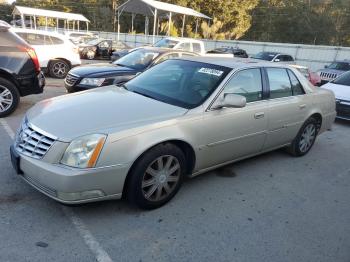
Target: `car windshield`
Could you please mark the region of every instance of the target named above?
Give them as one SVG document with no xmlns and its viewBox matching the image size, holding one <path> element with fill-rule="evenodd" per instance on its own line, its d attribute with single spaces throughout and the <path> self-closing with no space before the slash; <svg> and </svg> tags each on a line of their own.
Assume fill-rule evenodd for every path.
<svg viewBox="0 0 350 262">
<path fill-rule="evenodd" d="M 154 44 L 154 47 L 165 48 L 174 48 L 179 42 L 179 41 L 167 39 L 163 39 Z"/>
<path fill-rule="evenodd" d="M 339 70 L 347 71 L 350 70 L 350 64 L 345 62 L 335 62 L 328 66 L 328 69 L 332 69 Z"/>
<path fill-rule="evenodd" d="M 155 58 L 159 56 L 159 52 L 157 52 L 145 49 L 138 49 L 126 55 L 114 62 L 112 63 L 114 64 L 123 66 L 138 70 L 142 70 L 148 67 L 152 62 Z"/>
<path fill-rule="evenodd" d="M 272 60 L 276 55 L 276 53 L 262 52 L 261 52 L 253 56 L 252 57 L 252 58 L 262 60 L 268 61 L 272 61 Z"/>
<path fill-rule="evenodd" d="M 219 85 L 231 70 L 232 69 L 216 65 L 192 61 L 178 60 L 168 60 L 153 67 L 125 84 L 126 88 L 130 91 L 146 96 L 159 101 L 188 109 L 194 108 L 202 104 L 212 93 Z"/>
<path fill-rule="evenodd" d="M 350 71 L 348 72 L 347 72 L 343 74 L 332 82 L 335 84 L 343 85 L 347 86 L 350 86 Z"/>
<path fill-rule="evenodd" d="M 87 44 L 92 45 L 96 45 L 100 43 L 101 41 L 101 39 L 93 39 L 95 40 L 91 40 L 87 42 Z"/>
</svg>

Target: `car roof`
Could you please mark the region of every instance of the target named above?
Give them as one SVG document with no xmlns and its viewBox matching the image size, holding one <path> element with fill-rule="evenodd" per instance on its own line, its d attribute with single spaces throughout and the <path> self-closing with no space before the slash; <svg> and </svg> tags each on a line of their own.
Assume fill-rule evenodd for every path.
<svg viewBox="0 0 350 262">
<path fill-rule="evenodd" d="M 67 40 L 70 39 L 67 36 L 56 32 L 52 32 L 43 30 L 27 29 L 15 27 L 11 27 L 11 31 L 15 33 L 26 33 L 41 34 L 45 35 L 52 36 L 60 38 Z"/>
<path fill-rule="evenodd" d="M 186 38 L 174 37 L 166 37 L 162 39 L 164 39 L 173 40 L 183 42 L 189 42 L 202 43 L 202 41 L 190 38 Z"/>
<path fill-rule="evenodd" d="M 2 20 L 0 20 L 0 31 L 6 31 L 10 28 L 12 27 L 6 22 Z"/>
<path fill-rule="evenodd" d="M 142 49 L 149 50 L 161 53 L 161 54 L 166 53 L 178 53 L 178 52 L 191 54 L 198 55 L 198 54 L 184 50 L 179 49 L 163 48 L 156 47 L 150 46 L 143 46 L 145 47 L 140 47 L 136 49 L 138 50 Z"/>
<path fill-rule="evenodd" d="M 268 67 L 274 67 L 289 68 L 289 66 L 284 64 L 277 63 L 273 63 L 266 61 L 266 62 L 259 60 L 249 58 L 249 59 L 242 58 L 242 59 L 238 58 L 208 57 L 199 56 L 195 57 L 192 57 L 180 58 L 180 60 L 184 60 L 189 61 L 205 63 L 221 66 L 230 68 L 232 69 L 249 67 L 253 66 Z"/>
<path fill-rule="evenodd" d="M 305 66 L 290 64 L 292 65 L 288 65 L 295 68 L 303 69 L 307 69 L 309 68 Z"/>
</svg>

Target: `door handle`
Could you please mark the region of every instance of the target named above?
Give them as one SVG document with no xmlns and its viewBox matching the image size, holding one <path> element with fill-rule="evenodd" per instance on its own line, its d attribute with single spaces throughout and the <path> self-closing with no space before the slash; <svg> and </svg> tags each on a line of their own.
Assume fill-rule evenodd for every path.
<svg viewBox="0 0 350 262">
<path fill-rule="evenodd" d="M 258 112 L 260 113 L 256 113 L 254 116 L 255 119 L 260 119 L 264 117 L 265 115 L 265 113 L 263 112 Z"/>
<path fill-rule="evenodd" d="M 300 110 L 301 109 L 305 109 L 306 108 L 306 104 L 301 104 L 303 105 L 299 105 Z"/>
</svg>

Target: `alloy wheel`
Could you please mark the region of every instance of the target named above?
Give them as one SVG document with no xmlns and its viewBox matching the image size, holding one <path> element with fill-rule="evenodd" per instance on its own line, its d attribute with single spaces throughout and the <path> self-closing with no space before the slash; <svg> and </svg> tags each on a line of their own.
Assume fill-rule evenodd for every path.
<svg viewBox="0 0 350 262">
<path fill-rule="evenodd" d="M 153 202 L 157 202 L 162 200 L 166 198 L 175 190 L 176 186 L 180 180 L 181 170 L 179 161 L 176 157 L 168 155 L 164 155 L 159 157 L 150 164 L 147 168 L 144 174 L 142 181 L 142 191 L 146 199 Z"/>
<path fill-rule="evenodd" d="M 13 96 L 9 89 L 8 89 L 4 86 L 0 85 L 0 112 L 4 112 L 8 110 L 11 107 L 13 103 Z"/>
<path fill-rule="evenodd" d="M 89 60 L 90 58 L 90 60 L 94 59 L 95 55 L 95 52 L 91 50 L 89 50 L 86 55 Z"/>
<path fill-rule="evenodd" d="M 53 72 L 56 77 L 62 78 L 66 76 L 68 69 L 68 65 L 63 62 L 56 62 L 53 66 Z"/>
<path fill-rule="evenodd" d="M 317 131 L 316 128 L 316 126 L 314 124 L 310 123 L 310 124 L 306 126 L 301 136 L 299 144 L 299 148 L 302 153 L 304 153 L 308 151 L 312 146 L 315 140 Z"/>
</svg>

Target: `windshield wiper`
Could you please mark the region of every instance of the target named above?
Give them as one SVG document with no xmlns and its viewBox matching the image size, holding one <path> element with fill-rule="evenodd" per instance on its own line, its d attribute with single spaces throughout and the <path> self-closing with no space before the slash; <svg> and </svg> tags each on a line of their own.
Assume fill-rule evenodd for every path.
<svg viewBox="0 0 350 262">
<path fill-rule="evenodd" d="M 125 89 L 126 90 L 128 90 L 127 85 L 126 87 L 125 83 L 120 83 L 116 85 L 119 87 L 121 87 Z"/>
</svg>

